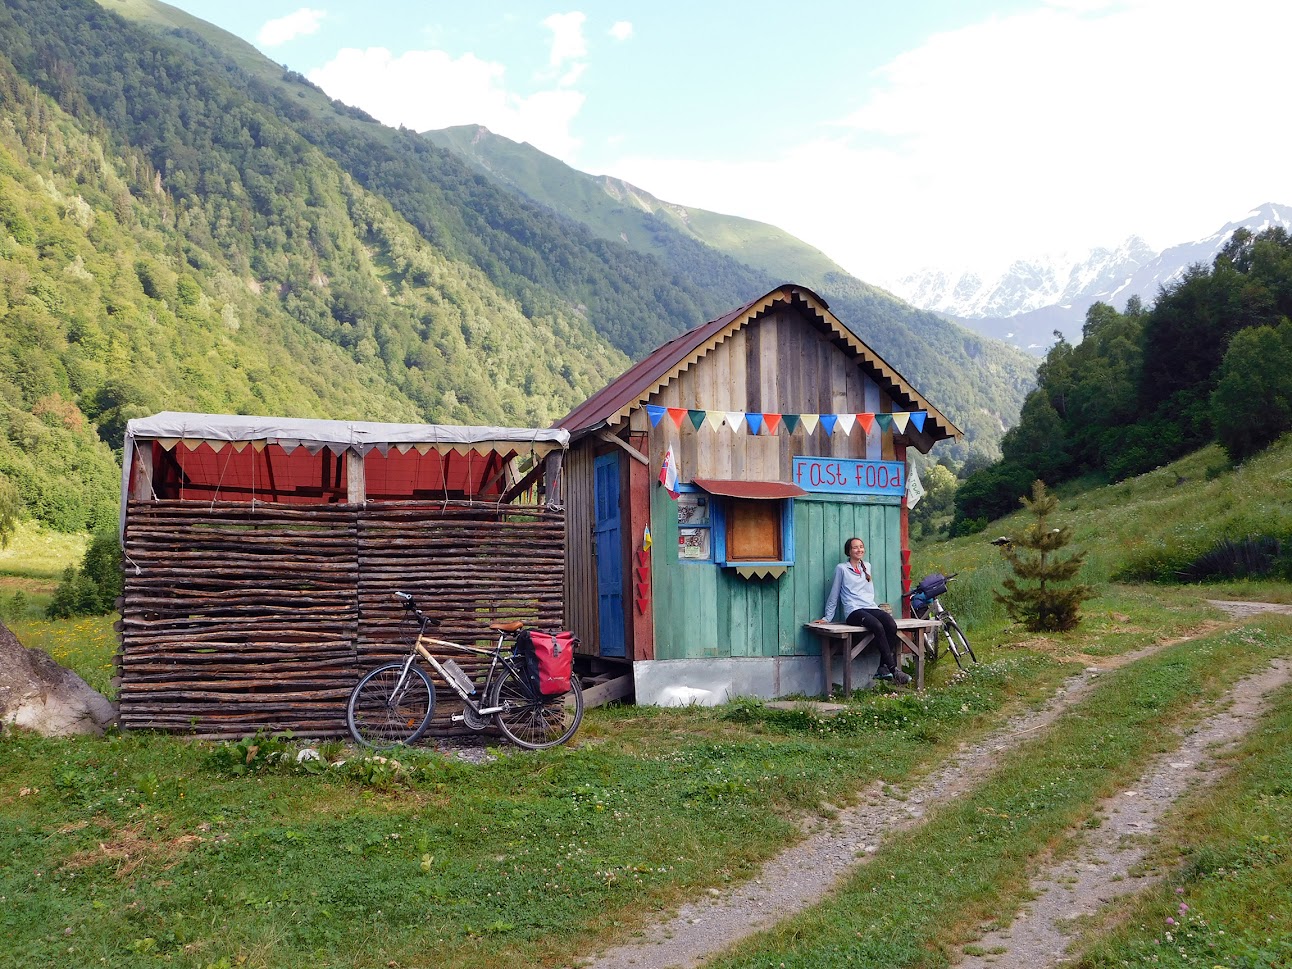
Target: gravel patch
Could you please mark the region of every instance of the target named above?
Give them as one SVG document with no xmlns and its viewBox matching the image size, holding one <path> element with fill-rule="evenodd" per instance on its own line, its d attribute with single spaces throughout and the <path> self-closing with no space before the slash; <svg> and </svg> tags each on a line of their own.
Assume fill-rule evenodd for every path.
<svg viewBox="0 0 1292 969">
<path fill-rule="evenodd" d="M 1069 961 L 1066 954 L 1074 919 L 1092 914 L 1159 881 L 1161 874 L 1148 872 L 1132 875 L 1149 851 L 1150 837 L 1169 808 L 1193 788 L 1217 782 L 1231 767 L 1217 757 L 1237 744 L 1267 708 L 1270 693 L 1292 681 L 1292 661 L 1279 659 L 1265 669 L 1238 682 L 1227 694 L 1231 706 L 1189 729 L 1179 747 L 1155 760 L 1136 782 L 1101 805 L 1103 823 L 1094 831 L 1082 832 L 1074 856 L 1049 866 L 1032 880 L 1031 889 L 1037 894 L 1009 928 L 990 932 L 974 945 L 975 953 L 958 964 L 961 969 L 1037 969 Z"/>
</svg>

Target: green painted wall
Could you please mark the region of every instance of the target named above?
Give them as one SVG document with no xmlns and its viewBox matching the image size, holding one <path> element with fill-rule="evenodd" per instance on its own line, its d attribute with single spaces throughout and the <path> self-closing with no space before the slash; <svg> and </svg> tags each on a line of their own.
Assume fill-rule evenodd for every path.
<svg viewBox="0 0 1292 969">
<path fill-rule="evenodd" d="M 868 559 L 873 563 L 878 598 L 891 604 L 895 614 L 900 615 L 900 506 L 891 499 L 831 497 L 827 500 L 811 496 L 794 499 L 794 563 L 780 579 L 742 579 L 732 570 L 711 564 L 679 562 L 677 552 L 678 527 L 676 505 L 663 488 L 652 483 L 651 509 L 652 533 L 652 598 L 656 659 L 793 655 L 818 655 L 817 638 L 801 628 L 805 622 L 820 618 L 835 566 L 845 558 L 842 551 L 845 539 L 855 535 L 866 542 Z"/>
</svg>

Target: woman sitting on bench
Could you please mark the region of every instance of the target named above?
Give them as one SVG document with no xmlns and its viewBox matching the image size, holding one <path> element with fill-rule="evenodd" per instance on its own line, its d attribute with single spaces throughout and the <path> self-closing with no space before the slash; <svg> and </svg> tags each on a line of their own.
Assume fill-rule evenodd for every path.
<svg viewBox="0 0 1292 969">
<path fill-rule="evenodd" d="M 864 560 L 865 544 L 860 538 L 852 537 L 845 542 L 844 551 L 848 560 L 837 565 L 820 624 L 831 622 L 841 602 L 846 624 L 864 627 L 873 636 L 880 653 L 881 660 L 875 679 L 890 679 L 899 684 L 909 683 L 911 677 L 898 666 L 896 648 L 898 643 L 897 630 L 893 617 L 876 603 L 870 563 Z"/>
</svg>

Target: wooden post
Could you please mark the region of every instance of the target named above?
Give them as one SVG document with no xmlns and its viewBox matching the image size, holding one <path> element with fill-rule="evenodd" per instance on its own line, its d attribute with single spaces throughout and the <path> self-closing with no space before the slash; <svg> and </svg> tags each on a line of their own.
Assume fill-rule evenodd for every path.
<svg viewBox="0 0 1292 969">
<path fill-rule="evenodd" d="M 154 498 L 152 485 L 154 469 L 153 454 L 154 442 L 146 441 L 141 444 L 134 444 L 135 449 L 129 492 L 129 497 L 134 500 L 150 500 Z"/>
<path fill-rule="evenodd" d="M 642 552 L 643 531 L 650 523 L 650 497 L 651 475 L 649 466 L 634 460 L 626 462 L 628 469 L 628 526 L 630 533 L 625 545 L 630 551 L 630 567 L 626 576 L 629 595 L 625 595 L 625 606 L 632 618 L 630 625 L 630 643 L 626 655 L 632 660 L 654 660 L 652 551 Z M 641 452 L 648 448 L 648 434 L 644 431 L 630 431 L 629 443 Z M 647 601 L 642 609 L 637 600 L 643 598 Z M 644 574 L 644 584 L 639 578 Z"/>
<path fill-rule="evenodd" d="M 364 456 L 358 449 L 352 448 L 346 452 L 347 482 L 347 504 L 362 504 L 366 502 L 366 482 L 364 460 Z"/>
<path fill-rule="evenodd" d="M 909 511 L 904 490 L 900 507 L 900 532 L 901 592 L 903 596 L 910 591 L 910 579 L 911 575 L 909 537 Z M 905 475 L 909 475 L 910 469 L 906 462 L 906 445 L 895 445 L 895 460 L 902 462 Z M 901 617 L 911 618 L 910 599 L 904 597 L 901 601 Z"/>
</svg>

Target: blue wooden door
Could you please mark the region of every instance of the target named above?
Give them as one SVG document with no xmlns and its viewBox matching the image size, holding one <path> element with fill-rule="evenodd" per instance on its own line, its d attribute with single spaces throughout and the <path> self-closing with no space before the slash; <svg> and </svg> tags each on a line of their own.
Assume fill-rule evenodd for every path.
<svg viewBox="0 0 1292 969">
<path fill-rule="evenodd" d="M 594 533 L 597 574 L 600 656 L 625 657 L 625 621 L 623 591 L 623 553 L 620 508 L 620 472 L 617 452 L 595 458 L 595 518 Z"/>
</svg>

